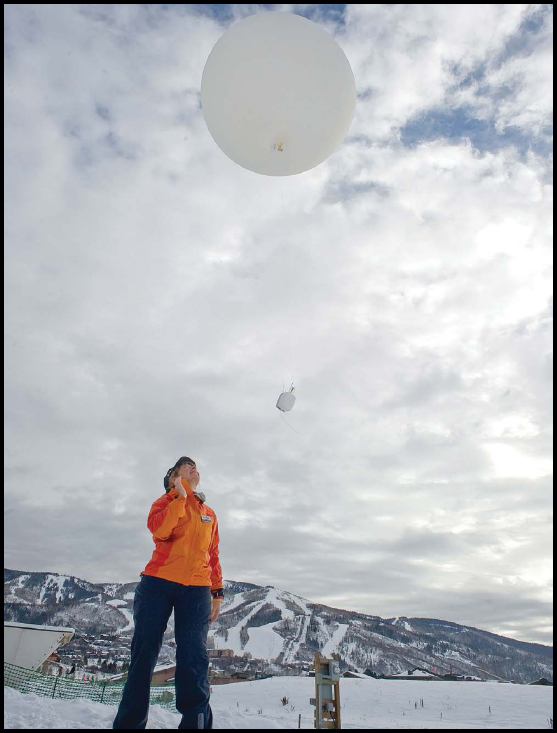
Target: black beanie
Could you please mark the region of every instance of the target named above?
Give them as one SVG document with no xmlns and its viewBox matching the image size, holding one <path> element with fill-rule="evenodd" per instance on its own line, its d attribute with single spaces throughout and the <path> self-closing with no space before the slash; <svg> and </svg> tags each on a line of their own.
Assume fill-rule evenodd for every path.
<svg viewBox="0 0 557 733">
<path fill-rule="evenodd" d="M 163 480 L 163 482 L 166 493 L 170 490 L 169 483 L 169 478 L 171 474 L 174 470 L 178 468 L 182 465 L 186 463 L 195 464 L 194 460 L 188 457 L 184 456 L 177 460 L 173 467 L 168 470 Z"/>
</svg>

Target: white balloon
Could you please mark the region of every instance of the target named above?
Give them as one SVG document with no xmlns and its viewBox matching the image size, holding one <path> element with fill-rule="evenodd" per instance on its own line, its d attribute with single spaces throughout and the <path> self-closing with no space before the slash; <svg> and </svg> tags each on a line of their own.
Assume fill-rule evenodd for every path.
<svg viewBox="0 0 557 733">
<path fill-rule="evenodd" d="M 247 17 L 233 25 L 218 41 L 209 55 L 203 73 L 201 87 L 202 108 L 209 131 L 217 144 L 228 157 L 246 169 L 265 175 L 282 176 L 298 174 L 317 166 L 333 153 L 342 142 L 350 126 L 355 111 L 356 93 L 353 73 L 345 54 L 333 37 L 315 23 L 295 14 L 280 12 L 264 12 Z"/>
</svg>

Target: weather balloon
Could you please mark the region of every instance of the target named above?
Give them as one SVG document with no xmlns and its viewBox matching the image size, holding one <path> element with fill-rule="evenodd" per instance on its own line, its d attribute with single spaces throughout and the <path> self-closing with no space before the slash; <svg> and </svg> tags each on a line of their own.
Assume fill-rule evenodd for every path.
<svg viewBox="0 0 557 733">
<path fill-rule="evenodd" d="M 286 176 L 298 174 L 317 166 L 332 154 L 342 142 L 350 126 L 355 111 L 356 93 L 353 73 L 345 54 L 332 36 L 317 24 L 296 14 L 281 12 L 262 12 L 245 18 L 229 28 L 214 46 L 206 62 L 201 82 L 201 105 L 208 129 L 217 144 L 228 157 L 241 166 L 257 173 L 272 176 Z"/>
</svg>

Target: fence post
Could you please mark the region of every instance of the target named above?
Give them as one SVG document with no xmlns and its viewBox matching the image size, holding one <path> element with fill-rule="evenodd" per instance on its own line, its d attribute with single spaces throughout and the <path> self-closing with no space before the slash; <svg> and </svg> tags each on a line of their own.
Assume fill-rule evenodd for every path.
<svg viewBox="0 0 557 733">
<path fill-rule="evenodd" d="M 102 695 L 101 693 L 101 698 L 100 702 L 103 703 L 105 689 L 106 687 L 106 680 L 103 684 Z"/>
<path fill-rule="evenodd" d="M 339 655 L 334 653 L 330 659 L 321 656 L 319 652 L 315 652 L 314 661 L 314 668 L 316 697 L 310 699 L 310 703 L 316 705 L 314 727 L 318 729 L 325 728 L 341 729 L 340 712 L 340 699 L 339 684 L 340 672 Z"/>
<path fill-rule="evenodd" d="M 53 690 L 53 694 L 52 696 L 54 699 L 55 695 L 55 691 L 57 686 L 58 678 L 59 677 L 55 677 L 55 681 Z"/>
</svg>

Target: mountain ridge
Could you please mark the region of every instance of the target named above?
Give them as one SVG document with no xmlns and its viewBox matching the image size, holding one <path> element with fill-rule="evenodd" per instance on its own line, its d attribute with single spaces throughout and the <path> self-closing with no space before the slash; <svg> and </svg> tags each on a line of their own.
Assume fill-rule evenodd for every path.
<svg viewBox="0 0 557 733">
<path fill-rule="evenodd" d="M 225 579 L 225 598 L 218 621 L 210 627 L 208 646 L 233 649 L 235 656 L 260 661 L 284 673 L 311 663 L 316 650 L 325 655 L 339 653 L 342 668 L 360 672 L 367 670 L 377 675 L 398 673 L 415 667 L 428 668 L 441 674 L 455 674 L 527 682 L 544 677 L 552 680 L 552 647 L 513 639 L 454 622 L 437 619 L 401 616 L 388 618 L 327 606 L 274 587 Z M 33 572 L 4 569 L 4 620 L 70 626 L 82 634 L 107 635 L 128 642 L 133 628 L 133 595 L 137 583 L 92 583 L 76 576 L 49 572 Z M 164 650 L 170 661 L 174 653 L 172 619 L 166 633 Z"/>
</svg>

